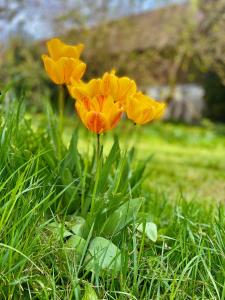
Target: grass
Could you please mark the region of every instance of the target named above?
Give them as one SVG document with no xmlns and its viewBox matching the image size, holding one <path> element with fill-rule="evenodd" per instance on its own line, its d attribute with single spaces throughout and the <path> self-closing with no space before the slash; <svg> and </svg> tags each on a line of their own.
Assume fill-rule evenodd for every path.
<svg viewBox="0 0 225 300">
<path fill-rule="evenodd" d="M 146 182 L 149 187 L 154 189 L 158 187 L 160 190 L 165 192 L 171 199 L 179 197 L 180 193 L 187 199 L 195 199 L 205 201 L 223 201 L 225 193 L 225 161 L 223 158 L 225 154 L 225 147 L 224 134 L 216 132 L 217 126 L 208 127 L 204 128 L 169 124 L 164 125 L 156 124 L 154 128 L 145 132 L 140 140 L 139 145 L 141 152 L 148 151 L 148 147 L 154 154 L 154 158 L 150 167 L 152 174 Z M 147 144 L 145 141 L 149 141 Z"/>
<path fill-rule="evenodd" d="M 131 223 L 127 229 L 122 231 L 118 242 L 122 251 L 122 268 L 120 273 L 105 272 L 99 276 L 86 271 L 82 265 L 77 266 L 65 250 L 61 239 L 56 243 L 46 232 L 46 224 L 61 217 L 53 208 L 62 198 L 68 189 L 59 185 L 59 171 L 55 157 L 51 151 L 54 139 L 56 147 L 55 151 L 59 156 L 58 141 L 53 135 L 57 130 L 55 117 L 48 110 L 48 117 L 36 122 L 36 116 L 24 117 L 23 105 L 17 100 L 7 108 L 1 101 L 0 126 L 0 262 L 0 299 L 82 299 L 87 282 L 91 285 L 100 299 L 183 299 L 225 299 L 225 252 L 224 169 L 224 127 L 208 124 L 204 127 L 187 127 L 183 125 L 160 123 L 140 128 L 123 124 L 117 131 L 124 147 L 134 145 L 137 149 L 137 158 L 133 165 L 133 170 L 148 156 L 154 155 L 146 169 L 146 178 L 141 192 L 146 199 L 140 215 L 146 217 L 156 223 L 158 228 L 158 239 L 156 243 L 151 242 L 143 235 L 137 232 L 135 224 Z M 79 150 L 85 156 L 90 154 L 93 137 L 81 128 Z M 66 129 L 64 139 L 66 146 L 70 137 L 73 120 L 69 120 Z M 107 152 L 113 137 L 109 135 L 104 138 Z"/>
</svg>

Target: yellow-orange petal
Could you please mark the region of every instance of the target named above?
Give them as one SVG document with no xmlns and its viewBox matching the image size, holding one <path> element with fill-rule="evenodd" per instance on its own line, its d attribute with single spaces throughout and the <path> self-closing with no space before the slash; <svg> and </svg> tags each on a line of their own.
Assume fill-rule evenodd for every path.
<svg viewBox="0 0 225 300">
<path fill-rule="evenodd" d="M 123 77 L 118 79 L 118 84 L 117 101 L 124 105 L 128 97 L 129 97 L 135 94 L 137 89 L 135 81 L 130 79 L 127 77 Z"/>
<path fill-rule="evenodd" d="M 63 83 L 68 85 L 69 84 L 70 84 L 72 79 L 77 80 L 77 81 L 80 80 L 85 70 L 86 66 L 85 64 L 80 61 L 81 60 L 66 57 L 62 57 L 54 63 L 56 64 L 56 65 L 60 74 L 62 74 L 63 79 Z"/>
<path fill-rule="evenodd" d="M 110 73 L 106 72 L 106 74 L 105 72 L 101 81 L 100 87 L 101 93 L 105 96 L 111 95 L 115 95 L 117 93 L 118 87 L 118 78 L 112 73 Z"/>
<path fill-rule="evenodd" d="M 75 107 L 78 114 L 81 120 L 86 127 L 86 118 L 88 111 L 89 111 L 84 103 L 79 101 L 76 101 L 75 103 Z"/>
<path fill-rule="evenodd" d="M 55 61 L 46 55 L 42 55 L 42 61 L 43 59 L 45 69 L 47 73 L 53 82 L 57 84 L 63 84 L 64 82 L 64 74 L 61 69 L 59 69 Z"/>
<path fill-rule="evenodd" d="M 92 111 L 87 114 L 87 116 L 86 125 L 88 129 L 98 134 L 102 133 L 106 131 L 107 131 L 108 127 L 107 121 L 104 116 L 101 112 L 96 112 Z"/>
<path fill-rule="evenodd" d="M 86 89 L 82 84 L 76 85 L 72 84 L 74 85 L 70 86 L 70 90 L 72 97 L 78 101 L 83 101 L 87 98 L 89 98 L 89 95 Z"/>
<path fill-rule="evenodd" d="M 63 46 L 61 41 L 58 38 L 54 38 L 52 39 L 47 42 L 47 46 L 50 57 L 54 60 L 58 60 L 61 56 L 61 50 L 62 46 Z"/>
<path fill-rule="evenodd" d="M 146 96 L 141 93 L 136 93 L 134 96 L 129 98 L 126 103 L 126 111 L 128 118 L 132 120 L 137 124 L 144 124 L 156 119 L 160 118 L 164 112 L 165 104 L 163 103 L 158 102 L 151 98 Z"/>
<path fill-rule="evenodd" d="M 72 77 L 71 80 L 69 84 L 67 84 L 67 88 L 71 97 L 74 98 L 75 98 L 73 94 L 74 94 L 73 92 L 74 88 L 80 88 L 84 85 L 86 84 L 81 80 L 74 80 Z"/>
<path fill-rule="evenodd" d="M 83 76 L 86 70 L 86 64 L 82 62 L 79 62 L 72 72 L 70 79 L 70 83 L 72 81 L 79 81 Z"/>
<path fill-rule="evenodd" d="M 63 48 L 62 46 L 61 53 L 61 57 L 64 56 L 66 57 L 79 59 L 80 57 L 80 55 L 84 47 L 84 45 L 83 44 L 79 44 L 74 46 L 66 45 L 65 43 Z"/>
<path fill-rule="evenodd" d="M 89 81 L 86 86 L 86 90 L 89 96 L 91 97 L 95 97 L 99 95 L 101 95 L 100 87 L 101 83 L 101 79 L 93 79 Z"/>
<path fill-rule="evenodd" d="M 110 129 L 114 129 L 112 128 L 116 127 L 120 120 L 122 115 L 122 110 L 118 110 L 118 111 L 113 112 L 110 117 Z"/>
<path fill-rule="evenodd" d="M 64 44 L 61 40 L 57 38 L 53 38 L 47 42 L 47 47 L 50 55 L 53 60 L 57 60 L 61 58 L 61 57 L 65 57 L 78 59 L 84 47 L 84 45 L 83 44 L 73 45 L 75 46 Z"/>
<path fill-rule="evenodd" d="M 74 98 L 77 100 L 81 100 L 81 102 L 83 98 L 88 97 L 93 98 L 98 96 L 101 95 L 100 90 L 100 86 L 101 80 L 99 79 L 93 79 L 86 83 L 80 81 L 79 80 L 80 84 L 74 84 L 74 82 L 72 79 L 72 83 L 70 89 L 73 98 Z"/>
</svg>

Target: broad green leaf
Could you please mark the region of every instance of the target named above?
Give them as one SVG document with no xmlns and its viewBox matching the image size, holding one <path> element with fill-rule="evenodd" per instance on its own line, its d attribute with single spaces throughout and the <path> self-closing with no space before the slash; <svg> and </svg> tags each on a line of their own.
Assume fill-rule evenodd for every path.
<svg viewBox="0 0 225 300">
<path fill-rule="evenodd" d="M 90 284 L 86 284 L 85 287 L 85 293 L 82 299 L 83 300 L 98 300 L 98 298 L 96 294 L 94 289 L 92 288 Z"/>
<path fill-rule="evenodd" d="M 97 273 L 100 271 L 107 270 L 113 270 L 117 273 L 121 268 L 121 252 L 119 248 L 114 244 L 110 241 L 104 238 L 100 237 L 95 237 L 91 242 L 88 250 L 88 254 L 86 257 L 86 262 L 88 262 L 86 266 L 86 269 L 91 271 Z"/>
<path fill-rule="evenodd" d="M 81 237 L 85 237 L 87 229 L 87 227 L 85 219 L 79 216 L 71 216 L 69 221 L 65 223 L 67 224 L 66 225 L 73 233 L 73 234 L 77 235 Z"/>
<path fill-rule="evenodd" d="M 64 225 L 60 223 L 54 222 L 51 223 L 46 226 L 48 227 L 46 227 L 49 232 L 58 240 L 60 240 L 60 238 L 64 238 L 68 237 L 72 235 L 72 233 L 68 231 Z"/>
<path fill-rule="evenodd" d="M 121 230 L 136 218 L 139 210 L 143 202 L 143 198 L 134 198 L 136 199 L 131 199 L 126 202 L 123 204 L 111 214 L 108 216 L 103 227 L 102 232 L 106 235 L 112 235 L 116 233 Z"/>
<path fill-rule="evenodd" d="M 156 242 L 157 238 L 157 227 L 155 223 L 149 222 L 144 223 L 146 224 L 140 224 L 137 228 L 139 232 L 140 230 L 140 232 L 145 234 L 148 238 L 150 240 L 154 242 Z"/>
<path fill-rule="evenodd" d="M 85 249 L 86 244 L 86 240 L 81 237 L 77 235 L 73 235 L 66 241 L 65 245 L 65 249 L 69 250 L 71 260 L 73 257 L 79 261 L 81 258 Z"/>
</svg>

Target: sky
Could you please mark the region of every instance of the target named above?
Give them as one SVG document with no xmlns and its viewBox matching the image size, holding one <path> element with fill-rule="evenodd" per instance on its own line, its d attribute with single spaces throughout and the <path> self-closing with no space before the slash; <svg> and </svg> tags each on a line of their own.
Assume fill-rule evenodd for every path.
<svg viewBox="0 0 225 300">
<path fill-rule="evenodd" d="M 54 34 L 53 29 L 51 29 L 51 22 L 54 17 L 61 14 L 65 9 L 65 1 L 61 0 L 0 0 L 0 43 L 8 39 L 10 36 L 15 35 L 22 30 L 24 34 L 34 39 L 48 38 Z M 137 5 L 134 7 L 129 7 L 136 13 L 145 11 L 165 5 L 165 3 L 179 3 L 183 0 L 136 0 Z M 80 9 L 83 4 L 82 0 L 66 0 L 68 11 L 76 6 Z M 130 13 L 126 6 L 121 7 L 121 15 L 116 14 L 116 17 Z M 112 7 L 120 4 L 123 0 L 111 0 Z M 95 3 L 102 3 L 102 0 L 95 0 Z M 8 18 L 11 14 L 13 16 L 9 22 Z M 87 7 L 85 11 L 88 11 Z M 132 0 L 130 2 L 132 5 Z M 124 3 L 127 3 L 125 0 Z"/>
</svg>

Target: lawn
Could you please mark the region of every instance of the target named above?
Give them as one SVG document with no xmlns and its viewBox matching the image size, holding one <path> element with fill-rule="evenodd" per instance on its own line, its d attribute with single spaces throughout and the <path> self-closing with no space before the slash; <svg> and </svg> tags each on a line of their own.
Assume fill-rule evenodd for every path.
<svg viewBox="0 0 225 300">
<path fill-rule="evenodd" d="M 225 201 L 225 126 L 221 125 L 216 125 L 209 122 L 203 122 L 202 126 L 195 126 L 172 123 L 156 123 L 142 127 L 135 126 L 125 121 L 117 130 L 117 134 L 121 137 L 121 144 L 125 149 L 135 147 L 136 151 L 137 159 L 145 159 L 152 155 L 151 161 L 148 165 L 149 174 L 145 181 L 145 187 L 153 191 L 157 191 L 165 195 L 172 201 L 180 198 L 181 196 L 187 200 L 204 201 L 210 202 Z M 87 151 L 87 147 L 93 144 L 93 136 L 89 134 L 81 129 L 83 138 L 80 144 L 81 151 Z M 68 142 L 74 126 L 74 121 L 71 117 L 68 121 L 65 137 L 65 142 Z M 105 144 L 106 152 L 112 143 L 112 134 L 107 134 L 110 136 L 105 138 Z"/>
<path fill-rule="evenodd" d="M 152 162 L 149 166 L 151 170 L 151 175 L 146 182 L 150 189 L 156 189 L 166 194 L 170 199 L 179 198 L 181 194 L 185 199 L 189 199 L 205 201 L 225 201 L 225 149 L 224 128 L 213 126 L 201 127 L 197 127 L 169 124 L 155 124 L 154 127 L 146 127 L 145 131 L 141 136 L 139 143 L 137 143 L 140 156 L 149 151 L 154 154 Z"/>
<path fill-rule="evenodd" d="M 132 177 L 140 165 L 146 165 L 142 187 L 132 192 L 145 199 L 137 217 L 156 223 L 158 230 L 158 237 L 155 243 L 138 231 L 134 218 L 121 232 L 119 236 L 111 236 L 112 241 L 121 247 L 121 267 L 119 272 L 110 269 L 100 273 L 87 270 L 84 259 L 77 266 L 73 247 L 69 250 L 64 247 L 65 237 L 61 235 L 58 241 L 45 230 L 50 221 L 66 221 L 66 210 L 58 204 L 70 191 L 85 202 L 90 198 L 91 185 L 83 185 L 83 176 L 92 182 L 89 163 L 84 164 L 88 167 L 79 171 L 81 175 L 76 177 L 76 181 L 62 186 L 60 169 L 61 165 L 60 158 L 67 149 L 73 129 L 77 127 L 77 120 L 70 117 L 65 121 L 64 142 L 62 147 L 56 118 L 50 109 L 41 117 L 27 114 L 17 100 L 8 107 L 2 104 L 0 115 L 0 177 L 0 299 L 128 299 L 225 299 L 225 224 L 224 220 L 225 180 L 225 143 L 223 126 L 205 123 L 201 127 L 167 123 L 158 123 L 140 128 L 124 121 L 115 132 L 119 136 L 122 149 L 135 147 L 136 155 L 131 165 L 132 169 L 127 176 Z M 94 142 L 93 136 L 85 130 L 80 128 L 78 148 L 85 162 L 89 160 Z M 117 169 L 108 175 L 108 183 L 123 193 L 126 182 L 126 173 L 118 174 Z M 108 153 L 114 137 L 110 134 L 103 137 L 105 148 L 104 156 Z M 89 242 L 96 233 L 92 230 L 88 235 Z M 141 168 L 136 174 L 142 177 Z M 74 159 L 79 161 L 79 157 L 75 155 Z M 107 200 L 104 193 L 102 201 Z M 150 161 L 142 163 L 149 157 Z M 129 157 L 125 163 L 129 165 Z"/>
</svg>

